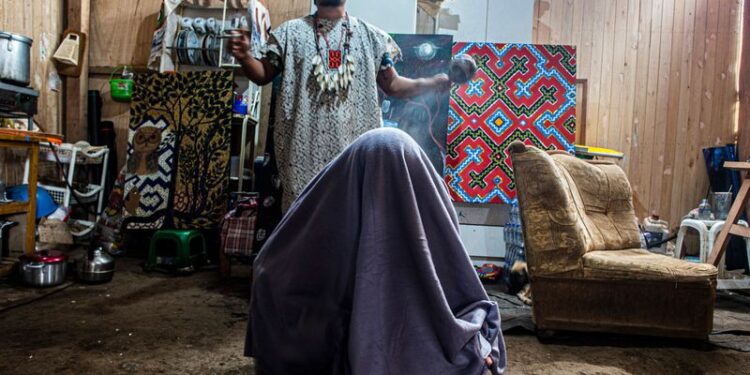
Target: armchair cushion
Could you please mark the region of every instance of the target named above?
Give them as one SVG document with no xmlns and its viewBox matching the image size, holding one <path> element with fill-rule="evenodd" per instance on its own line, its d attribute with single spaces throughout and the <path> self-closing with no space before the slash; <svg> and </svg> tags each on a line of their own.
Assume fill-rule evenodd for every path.
<svg viewBox="0 0 750 375">
<path fill-rule="evenodd" d="M 538 149 L 520 145 L 525 152 L 513 154 L 513 164 L 519 204 L 521 210 L 530 276 L 570 273 L 580 273 L 581 258 L 592 244 L 580 211 L 577 206 L 564 171 L 557 167 L 551 156 Z"/>
<path fill-rule="evenodd" d="M 605 251 L 591 251 L 583 256 L 584 277 L 602 279 L 618 279 L 685 282 L 701 282 L 710 283 L 716 279 L 717 270 L 714 266 L 707 264 L 692 263 L 659 254 L 655 254 L 643 249 L 629 249 L 625 250 Z"/>
<path fill-rule="evenodd" d="M 577 158 L 567 153 L 557 153 L 551 156 L 557 166 L 563 171 L 570 189 L 573 193 L 575 204 L 581 215 L 591 242 L 588 251 L 601 250 L 618 250 L 640 247 L 640 234 L 635 216 L 630 185 L 624 171 L 618 166 L 610 162 L 592 161 L 585 161 Z"/>
</svg>

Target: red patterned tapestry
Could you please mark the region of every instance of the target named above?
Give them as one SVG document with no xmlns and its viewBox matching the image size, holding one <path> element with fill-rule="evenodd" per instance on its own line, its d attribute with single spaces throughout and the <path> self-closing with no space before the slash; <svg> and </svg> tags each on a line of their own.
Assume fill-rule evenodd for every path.
<svg viewBox="0 0 750 375">
<path fill-rule="evenodd" d="M 510 203 L 515 200 L 515 190 L 508 147 L 515 139 L 548 151 L 553 149 L 571 151 L 574 147 L 576 122 L 576 67 L 575 48 L 570 46 L 515 44 L 455 43 L 453 49 L 453 55 L 466 54 L 472 56 L 480 67 L 474 79 L 466 84 L 454 87 L 451 95 L 447 141 L 446 180 L 454 200 L 462 202 L 481 203 Z"/>
</svg>

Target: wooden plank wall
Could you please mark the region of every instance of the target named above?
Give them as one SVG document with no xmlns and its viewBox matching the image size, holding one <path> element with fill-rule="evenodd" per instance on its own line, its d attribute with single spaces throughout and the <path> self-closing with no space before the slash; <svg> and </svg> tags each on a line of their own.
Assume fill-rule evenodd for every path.
<svg viewBox="0 0 750 375">
<path fill-rule="evenodd" d="M 77 76 L 69 76 L 65 78 L 64 117 L 64 134 L 67 142 L 72 143 L 83 140 L 88 140 L 87 131 L 88 105 L 89 77 L 89 56 L 91 41 L 90 37 L 91 33 L 90 25 L 91 17 L 91 0 L 66 0 L 66 28 L 80 32 L 85 35 L 89 36 L 83 48 L 83 56 L 79 63 L 80 71 Z"/>
<path fill-rule="evenodd" d="M 743 35 L 748 36 L 743 39 L 742 44 L 740 78 L 740 105 L 738 125 L 739 135 L 739 146 L 740 160 L 748 160 L 750 157 L 750 0 L 744 0 L 743 21 Z"/>
<path fill-rule="evenodd" d="M 51 57 L 62 37 L 63 27 L 63 0 L 1 0 L 0 5 L 0 30 L 28 36 L 34 40 L 32 48 L 31 63 L 31 86 L 40 91 L 39 112 L 35 119 L 49 132 L 58 132 L 62 129 L 61 121 L 62 95 L 60 91 L 51 91 L 48 85 L 50 74 L 55 75 L 57 71 Z"/>
<path fill-rule="evenodd" d="M 151 43 L 161 4 L 161 0 L 135 1 L 136 2 L 117 0 L 92 0 L 91 21 L 91 35 L 90 69 L 98 74 L 109 74 L 111 70 L 120 65 L 127 65 L 141 67 L 145 67 L 149 56 Z"/>
<path fill-rule="evenodd" d="M 59 86 L 59 91 L 50 90 L 50 73 L 54 77 L 58 72 L 51 58 L 61 39 L 63 31 L 64 5 L 63 0 L 0 0 L 0 30 L 24 35 L 33 38 L 31 58 L 31 86 L 40 92 L 38 112 L 34 120 L 47 131 L 58 133 L 62 132 L 63 97 L 61 82 Z M 22 183 L 27 151 L 5 149 L 0 151 L 0 179 L 10 186 Z M 11 250 L 11 255 L 20 255 L 19 249 L 23 249 L 23 244 L 26 225 L 23 214 L 3 218 L 20 224 L 10 231 L 8 244 Z"/>
<path fill-rule="evenodd" d="M 738 49 L 741 33 L 741 0 L 537 0 L 535 6 L 534 43 L 571 44 L 578 47 L 578 79 L 587 79 L 585 142 L 590 145 L 612 148 L 625 152 L 627 156 L 622 165 L 628 174 L 634 193 L 639 217 L 655 211 L 674 225 L 705 196 L 709 186 L 702 154 L 702 148 L 734 142 L 738 101 Z"/>
<path fill-rule="evenodd" d="M 152 0 L 132 2 L 113 0 L 92 0 L 91 11 L 90 59 L 89 90 L 100 90 L 103 102 L 102 111 L 102 121 L 110 121 L 114 123 L 116 133 L 118 166 L 124 165 L 126 157 L 130 104 L 113 101 L 110 96 L 109 79 L 111 74 L 119 65 L 127 65 L 143 69 L 146 65 L 157 17 L 160 10 L 161 0 Z"/>
<path fill-rule="evenodd" d="M 50 77 L 57 76 L 57 70 L 52 59 L 52 55 L 62 36 L 63 28 L 63 0 L 1 0 L 0 5 L 0 30 L 11 32 L 31 37 L 33 41 L 31 52 L 31 86 L 40 92 L 38 107 L 38 113 L 35 117 L 35 121 L 47 131 L 58 133 L 62 131 L 62 85 L 61 80 L 55 92 L 49 87 Z M 18 150 L 6 150 L 0 150 L 0 179 L 10 185 L 22 183 L 24 161 L 26 157 L 26 152 Z"/>
</svg>

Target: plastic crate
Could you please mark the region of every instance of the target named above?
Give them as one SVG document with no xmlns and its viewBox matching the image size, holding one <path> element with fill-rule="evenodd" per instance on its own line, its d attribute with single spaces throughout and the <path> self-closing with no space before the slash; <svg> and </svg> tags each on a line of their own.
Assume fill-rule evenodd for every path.
<svg viewBox="0 0 750 375">
<path fill-rule="evenodd" d="M 48 191 L 48 192 L 53 199 L 56 204 L 60 206 L 64 205 L 66 190 L 68 189 L 47 185 L 39 184 L 39 187 L 43 188 Z"/>
<path fill-rule="evenodd" d="M 59 160 L 62 164 L 69 164 L 71 161 L 74 146 L 69 144 L 64 144 L 60 146 L 56 146 L 53 151 L 52 147 L 48 144 L 40 144 L 40 160 L 55 162 Z M 88 153 L 84 152 L 82 149 L 78 149 L 76 156 L 76 164 L 93 165 L 103 164 L 104 156 L 106 149 L 100 149 L 96 151 Z M 57 159 L 55 156 L 55 151 L 57 154 Z"/>
<path fill-rule="evenodd" d="M 101 187 L 94 185 L 87 185 L 84 191 L 74 190 L 74 193 L 77 198 L 78 199 L 71 197 L 71 204 L 84 203 L 89 203 L 96 202 L 98 198 L 98 194 L 102 189 Z"/>
</svg>

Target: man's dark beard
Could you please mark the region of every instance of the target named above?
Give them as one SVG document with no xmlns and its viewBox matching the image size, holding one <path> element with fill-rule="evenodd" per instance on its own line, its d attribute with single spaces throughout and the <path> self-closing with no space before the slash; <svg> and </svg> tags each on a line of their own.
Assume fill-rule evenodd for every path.
<svg viewBox="0 0 750 375">
<path fill-rule="evenodd" d="M 346 0 L 316 0 L 315 2 L 317 6 L 340 6 L 345 4 Z"/>
</svg>

